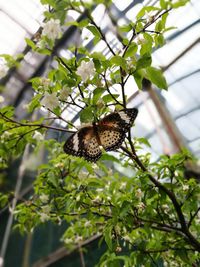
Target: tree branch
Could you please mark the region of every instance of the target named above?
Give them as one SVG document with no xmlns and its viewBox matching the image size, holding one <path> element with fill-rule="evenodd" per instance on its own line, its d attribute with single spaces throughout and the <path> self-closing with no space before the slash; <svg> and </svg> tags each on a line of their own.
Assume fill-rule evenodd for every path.
<svg viewBox="0 0 200 267">
<path fill-rule="evenodd" d="M 167 188 L 157 180 L 152 175 L 143 164 L 138 157 L 136 153 L 131 139 L 129 137 L 130 146 L 131 144 L 131 150 L 133 151 L 130 151 L 124 147 L 121 147 L 123 151 L 125 151 L 136 163 L 140 168 L 142 171 L 146 173 L 153 184 L 161 190 L 168 196 L 172 203 L 176 211 L 181 226 L 181 230 L 187 238 L 190 243 L 196 250 L 200 252 L 200 243 L 192 234 L 189 230 L 184 216 L 181 209 L 181 205 L 178 202 L 174 193 Z"/>
<path fill-rule="evenodd" d="M 73 131 L 61 128 L 56 127 L 43 124 L 26 123 L 21 123 L 23 122 L 16 121 L 8 117 L 4 114 L 0 112 L 0 116 L 6 120 L 4 121 L 10 122 L 16 124 L 16 128 L 22 126 L 32 127 L 36 127 L 36 128 L 38 127 L 43 128 L 50 129 L 58 131 L 69 132 L 69 133 L 73 133 L 76 131 Z"/>
</svg>

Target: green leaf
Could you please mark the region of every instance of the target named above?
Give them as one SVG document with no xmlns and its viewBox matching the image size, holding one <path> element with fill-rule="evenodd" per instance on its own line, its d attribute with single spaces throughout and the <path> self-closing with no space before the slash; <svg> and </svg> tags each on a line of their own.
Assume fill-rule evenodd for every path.
<svg viewBox="0 0 200 267">
<path fill-rule="evenodd" d="M 90 57 L 94 59 L 97 59 L 102 61 L 106 61 L 106 57 L 100 52 L 95 52 L 90 55 Z"/>
<path fill-rule="evenodd" d="M 167 1 L 165 0 L 160 0 L 160 5 L 162 9 L 167 9 L 168 4 L 168 0 Z"/>
<path fill-rule="evenodd" d="M 97 28 L 94 26 L 88 26 L 86 27 L 91 33 L 92 31 L 92 33 L 96 38 L 101 39 L 101 35 Z"/>
<path fill-rule="evenodd" d="M 80 120 L 82 123 L 91 122 L 93 121 L 94 117 L 93 113 L 93 109 L 90 105 L 89 107 L 87 107 L 80 112 Z"/>
<path fill-rule="evenodd" d="M 129 46 L 126 52 L 124 57 L 127 58 L 128 57 L 132 57 L 136 54 L 138 47 L 136 43 L 132 42 Z"/>
<path fill-rule="evenodd" d="M 89 24 L 89 20 L 87 19 L 83 19 L 85 20 L 80 21 L 78 26 L 82 28 L 87 26 Z"/>
<path fill-rule="evenodd" d="M 151 55 L 147 53 L 148 54 L 144 54 L 142 57 L 141 56 L 137 62 L 136 68 L 137 70 L 143 68 L 150 66 L 152 61 L 151 56 Z"/>
<path fill-rule="evenodd" d="M 31 40 L 27 38 L 25 38 L 25 40 L 28 46 L 30 46 L 33 50 L 37 48 L 36 47 L 35 43 Z"/>
<path fill-rule="evenodd" d="M 137 85 L 139 89 L 142 89 L 142 81 L 144 77 L 144 71 L 143 73 L 142 69 L 138 70 L 135 71 L 133 76 Z"/>
<path fill-rule="evenodd" d="M 42 97 L 42 95 L 40 94 L 36 94 L 28 105 L 28 111 L 31 112 L 35 109 L 35 108 L 40 107 L 40 100 Z"/>
<path fill-rule="evenodd" d="M 163 34 L 159 34 L 154 37 L 155 42 L 155 46 L 160 46 L 161 47 L 165 44 L 165 40 Z"/>
<path fill-rule="evenodd" d="M 183 248 L 182 250 L 178 250 L 174 253 L 178 256 L 179 256 L 182 261 L 188 264 L 192 263 L 191 262 L 188 256 L 188 255 L 187 251 Z"/>
<path fill-rule="evenodd" d="M 104 233 L 105 241 L 110 251 L 112 251 L 113 247 L 112 240 L 112 226 L 108 226 L 110 227 L 106 227 Z"/>
<path fill-rule="evenodd" d="M 178 8 L 187 4 L 190 0 L 178 0 L 180 1 L 176 1 L 176 2 L 171 4 L 172 8 Z"/>
<path fill-rule="evenodd" d="M 122 68 L 126 70 L 127 69 L 127 65 L 126 61 L 123 57 L 116 55 L 117 56 L 113 56 L 110 61 L 111 61 L 111 63 L 117 66 L 121 66 Z"/>
<path fill-rule="evenodd" d="M 0 109 L 1 114 L 3 114 L 7 116 L 5 117 L 12 118 L 14 114 L 14 107 L 12 106 L 6 106 Z M 2 118 L 0 115 L 0 120 Z"/>
<path fill-rule="evenodd" d="M 96 104 L 99 99 L 100 99 L 101 95 L 105 92 L 105 88 L 101 87 L 96 88 L 93 92 L 93 104 Z"/>
<path fill-rule="evenodd" d="M 149 142 L 146 138 L 137 138 L 137 140 L 138 142 L 146 145 L 146 146 L 151 147 L 150 143 Z"/>
<path fill-rule="evenodd" d="M 132 26 L 131 24 L 126 25 L 128 24 L 124 25 L 123 25 L 119 27 L 119 30 L 123 32 L 127 32 L 131 31 L 133 27 Z"/>
<path fill-rule="evenodd" d="M 103 100 L 106 104 L 110 102 L 114 101 L 113 97 L 109 94 L 105 95 L 102 97 Z M 119 94 L 111 94 L 117 99 L 119 96 Z"/>
<path fill-rule="evenodd" d="M 153 43 L 153 39 L 151 35 L 147 33 L 143 33 L 143 38 L 144 36 L 145 41 L 146 42 L 142 43 L 140 51 L 140 55 L 143 55 L 147 53 L 151 53 L 152 51 Z"/>
<path fill-rule="evenodd" d="M 101 158 L 101 160 L 104 160 L 112 162 L 120 163 L 120 160 L 112 155 L 105 153 L 107 154 L 103 154 Z"/>
<path fill-rule="evenodd" d="M 147 79 L 148 79 L 158 87 L 158 88 L 167 90 L 168 87 L 167 84 L 165 77 L 164 77 L 162 72 L 161 70 L 154 67 L 149 67 L 146 69 L 147 75 Z"/>
<path fill-rule="evenodd" d="M 8 203 L 9 199 L 8 200 L 9 196 L 6 194 L 4 194 L 0 193 L 0 208 L 4 208 Z"/>
<path fill-rule="evenodd" d="M 146 6 L 142 8 L 138 13 L 136 17 L 138 19 L 139 19 L 144 16 L 146 12 L 155 11 L 155 10 L 159 10 L 161 9 L 153 6 Z"/>
</svg>

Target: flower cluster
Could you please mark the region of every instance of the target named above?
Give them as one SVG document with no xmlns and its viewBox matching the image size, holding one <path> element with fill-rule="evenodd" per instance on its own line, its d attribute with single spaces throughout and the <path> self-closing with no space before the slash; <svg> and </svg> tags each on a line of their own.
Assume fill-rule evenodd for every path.
<svg viewBox="0 0 200 267">
<path fill-rule="evenodd" d="M 61 20 L 55 19 L 57 20 L 51 19 L 45 24 L 44 23 L 43 32 L 42 30 L 42 35 L 47 36 L 49 39 L 54 40 L 60 37 L 62 32 L 61 30 L 60 21 Z"/>
<path fill-rule="evenodd" d="M 5 63 L 1 63 L 0 66 L 0 79 L 4 77 L 4 75 L 5 77 L 8 71 L 8 68 L 6 64 Z"/>
<path fill-rule="evenodd" d="M 82 61 L 80 66 L 78 67 L 76 72 L 77 74 L 77 75 L 81 76 L 81 77 L 84 83 L 85 82 L 92 76 L 94 76 L 95 72 L 95 69 L 93 61 L 89 61 L 89 62 Z"/>
<path fill-rule="evenodd" d="M 45 93 L 43 100 L 42 98 L 41 105 L 42 105 L 46 107 L 48 109 L 52 110 L 57 107 L 59 106 L 59 102 L 58 100 L 55 92 L 51 94 L 50 94 L 46 92 Z"/>
</svg>

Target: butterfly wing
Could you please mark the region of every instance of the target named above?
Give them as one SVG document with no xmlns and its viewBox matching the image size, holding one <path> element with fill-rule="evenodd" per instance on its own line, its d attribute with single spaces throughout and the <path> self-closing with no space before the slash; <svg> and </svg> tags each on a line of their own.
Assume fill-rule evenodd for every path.
<svg viewBox="0 0 200 267">
<path fill-rule="evenodd" d="M 125 132 L 121 131 L 118 131 L 114 129 L 104 129 L 104 127 L 99 131 L 99 135 L 100 141 L 105 150 L 108 151 L 115 150 L 119 148 L 122 144 L 125 138 Z"/>
<path fill-rule="evenodd" d="M 121 131 L 128 132 L 128 131 L 131 127 L 136 117 L 137 117 L 138 111 L 136 108 L 132 108 L 128 109 L 124 109 L 117 112 L 114 112 L 106 116 L 101 120 L 99 124 L 101 125 L 105 125 L 110 126 L 110 127 L 119 129 Z"/>
<path fill-rule="evenodd" d="M 94 124 L 91 126 L 84 127 L 68 138 L 64 145 L 64 150 L 67 154 L 75 156 L 82 157 L 89 161 L 96 162 L 100 157 L 102 153 L 99 145 L 102 145 L 106 151 L 115 150 L 119 148 L 123 142 L 126 134 L 132 125 L 137 115 L 138 110 L 134 108 L 132 109 L 124 109 L 117 112 L 114 112 L 106 116 L 101 120 L 100 120 L 98 124 Z"/>
<path fill-rule="evenodd" d="M 90 161 L 95 162 L 98 160 L 102 153 L 101 151 L 95 135 L 94 130 L 92 126 L 87 126 L 89 127 L 84 127 L 68 138 L 64 145 L 64 150 L 67 154 L 80 157 L 84 157 L 86 160 Z"/>
<path fill-rule="evenodd" d="M 125 138 L 126 134 L 131 127 L 136 117 L 137 117 L 138 111 L 138 110 L 134 108 L 132 109 L 124 109 L 117 112 L 112 113 L 108 115 L 101 120 L 98 125 L 98 133 L 100 140 L 101 145 L 103 146 L 106 151 L 115 150 L 119 148 L 122 144 Z"/>
</svg>

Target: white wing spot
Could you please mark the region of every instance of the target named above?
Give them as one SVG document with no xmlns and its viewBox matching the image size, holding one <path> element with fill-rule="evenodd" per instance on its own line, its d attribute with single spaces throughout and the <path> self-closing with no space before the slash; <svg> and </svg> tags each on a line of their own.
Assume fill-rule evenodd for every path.
<svg viewBox="0 0 200 267">
<path fill-rule="evenodd" d="M 79 149 L 79 143 L 78 134 L 75 134 L 73 138 L 73 149 L 76 151 L 80 150 Z"/>
<path fill-rule="evenodd" d="M 130 123 L 130 117 L 123 111 L 117 113 L 120 115 L 121 119 L 125 121 L 126 123 Z"/>
</svg>

